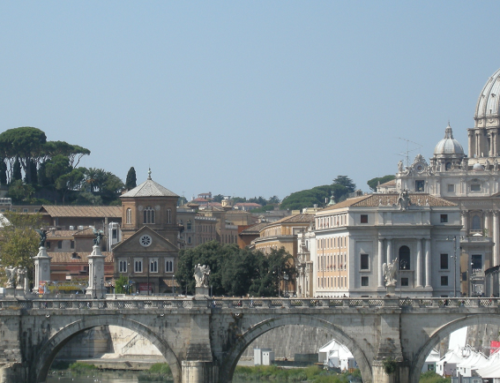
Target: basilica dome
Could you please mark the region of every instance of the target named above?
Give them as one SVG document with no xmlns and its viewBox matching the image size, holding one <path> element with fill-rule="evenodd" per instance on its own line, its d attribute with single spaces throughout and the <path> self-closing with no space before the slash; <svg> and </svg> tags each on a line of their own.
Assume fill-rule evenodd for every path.
<svg viewBox="0 0 500 383">
<path fill-rule="evenodd" d="M 448 125 L 445 130 L 445 134 L 444 139 L 438 142 L 434 150 L 434 157 L 464 157 L 464 151 L 462 146 L 457 140 L 453 138 L 453 134 L 452 129 L 450 125 Z"/>
<path fill-rule="evenodd" d="M 476 121 L 492 117 L 499 117 L 500 103 L 500 69 L 498 69 L 488 80 L 484 86 L 479 96 L 477 104 L 474 118 Z"/>
</svg>

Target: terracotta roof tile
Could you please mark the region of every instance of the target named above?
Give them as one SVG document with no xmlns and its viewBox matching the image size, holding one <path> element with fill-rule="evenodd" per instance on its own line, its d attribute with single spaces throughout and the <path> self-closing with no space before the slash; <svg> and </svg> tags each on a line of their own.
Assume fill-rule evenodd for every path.
<svg viewBox="0 0 500 383">
<path fill-rule="evenodd" d="M 260 230 L 269 225 L 269 223 L 267 222 L 262 222 L 264 223 L 259 223 L 251 226 L 240 232 L 240 234 L 246 235 L 253 234 L 259 234 Z"/>
<path fill-rule="evenodd" d="M 47 255 L 52 258 L 50 263 L 80 263 L 85 262 L 83 263 L 88 263 L 88 256 L 91 254 L 88 252 L 47 252 Z M 105 262 L 113 262 L 113 257 L 111 252 L 102 252 L 102 255 L 106 256 Z"/>
<path fill-rule="evenodd" d="M 144 182 L 138 186 L 131 190 L 121 195 L 121 197 L 178 197 L 178 195 L 169 190 L 151 179 L 149 179 Z"/>
<path fill-rule="evenodd" d="M 43 205 L 41 211 L 42 215 L 45 212 L 52 217 L 92 217 L 99 218 L 103 217 L 116 218 L 122 218 L 122 210 L 121 206 L 69 206 L 47 205 Z"/>
</svg>

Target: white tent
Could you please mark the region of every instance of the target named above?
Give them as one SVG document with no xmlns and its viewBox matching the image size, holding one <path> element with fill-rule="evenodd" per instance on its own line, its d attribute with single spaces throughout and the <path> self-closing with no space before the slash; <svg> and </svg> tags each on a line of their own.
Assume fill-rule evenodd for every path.
<svg viewBox="0 0 500 383">
<path fill-rule="evenodd" d="M 324 363 L 327 367 L 340 368 L 342 371 L 347 370 L 358 367 L 352 354 L 347 347 L 339 343 L 335 340 L 333 340 L 320 348 L 319 353 L 319 362 Z"/>
<path fill-rule="evenodd" d="M 468 347 L 462 350 L 462 354 L 464 358 L 457 366 L 457 370 L 459 374 L 465 377 L 472 377 L 472 370 L 484 365 L 488 363 L 488 358 L 483 354 L 474 350 Z"/>
<path fill-rule="evenodd" d="M 436 365 L 436 373 L 442 376 L 455 376 L 456 368 L 457 364 L 458 364 L 463 360 L 462 353 L 462 347 L 456 347 L 456 348 L 448 351 L 445 355 Z"/>
<path fill-rule="evenodd" d="M 492 355 L 491 354 L 487 364 L 483 367 L 477 368 L 476 373 L 484 379 L 494 379 L 493 382 L 496 383 L 500 382 L 500 352 L 497 352 Z"/>
</svg>

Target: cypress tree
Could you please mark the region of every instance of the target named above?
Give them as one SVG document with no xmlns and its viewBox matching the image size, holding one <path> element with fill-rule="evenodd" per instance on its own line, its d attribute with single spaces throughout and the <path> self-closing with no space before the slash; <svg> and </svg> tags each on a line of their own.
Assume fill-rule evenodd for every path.
<svg viewBox="0 0 500 383">
<path fill-rule="evenodd" d="M 33 185 L 37 185 L 38 183 L 37 169 L 37 165 L 35 161 L 33 160 L 30 161 L 31 175 L 31 184 Z"/>
<path fill-rule="evenodd" d="M 0 159 L 0 184 L 3 185 L 7 185 L 7 167 L 5 162 L 4 159 Z"/>
<path fill-rule="evenodd" d="M 129 190 L 135 188 L 137 185 L 136 180 L 137 182 L 136 173 L 134 167 L 131 167 L 128 172 L 127 175 L 126 179 L 126 183 L 125 187 Z"/>
</svg>

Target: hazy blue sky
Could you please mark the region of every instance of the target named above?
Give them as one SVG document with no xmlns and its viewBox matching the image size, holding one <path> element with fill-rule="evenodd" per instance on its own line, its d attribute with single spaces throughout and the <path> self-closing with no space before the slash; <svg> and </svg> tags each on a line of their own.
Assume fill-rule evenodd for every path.
<svg viewBox="0 0 500 383">
<path fill-rule="evenodd" d="M 455 135 L 467 151 L 466 129 L 472 127 L 475 104 L 485 81 L 500 65 L 498 17 L 500 10 L 499 1 L 184 1 L 119 1 L 0 1 L 0 131 L 21 126 L 34 126 L 45 131 L 49 140 L 63 140 L 89 148 L 93 153 L 81 163 L 87 167 L 103 167 L 124 179 L 129 168 L 135 166 L 139 183 L 146 179 L 148 166 L 152 167 L 153 179 L 180 195 L 190 196 L 201 192 L 252 197 L 278 195 L 281 199 L 292 192 L 328 183 L 339 174 L 350 176 L 363 191 L 369 178 L 396 173 L 399 153 L 407 149 L 402 137 L 422 144 L 421 154 L 430 157 L 450 118 Z"/>
</svg>

